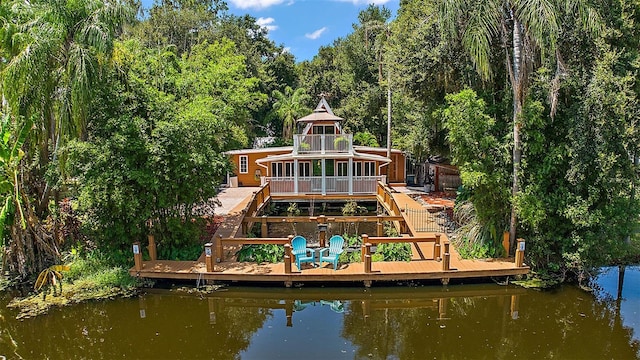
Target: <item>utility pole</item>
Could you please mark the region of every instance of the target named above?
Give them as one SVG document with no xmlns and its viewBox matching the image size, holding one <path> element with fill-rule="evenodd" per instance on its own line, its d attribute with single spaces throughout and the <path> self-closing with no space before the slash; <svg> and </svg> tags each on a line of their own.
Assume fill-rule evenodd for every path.
<svg viewBox="0 0 640 360">
<path fill-rule="evenodd" d="M 391 130 L 392 102 L 391 98 L 392 94 L 391 89 L 391 78 L 390 65 L 388 65 L 387 72 L 388 77 L 387 86 L 387 108 L 388 106 L 387 113 L 388 118 L 387 121 L 387 158 L 391 159 Z"/>
<path fill-rule="evenodd" d="M 391 75 L 391 65 L 389 61 L 387 61 L 387 158 L 391 159 L 391 148 L 392 144 L 391 139 L 391 128 L 392 110 L 392 106 Z M 369 28 L 383 28 L 386 32 L 388 40 L 390 37 L 390 27 L 388 23 L 381 24 L 376 21 L 376 22 L 364 24 L 365 30 L 365 41 L 368 41 L 367 33 Z M 385 59 L 382 55 L 382 46 L 379 51 L 380 51 L 379 64 L 380 73 L 379 78 L 380 82 L 382 82 L 382 76 L 381 72 L 383 59 Z"/>
</svg>

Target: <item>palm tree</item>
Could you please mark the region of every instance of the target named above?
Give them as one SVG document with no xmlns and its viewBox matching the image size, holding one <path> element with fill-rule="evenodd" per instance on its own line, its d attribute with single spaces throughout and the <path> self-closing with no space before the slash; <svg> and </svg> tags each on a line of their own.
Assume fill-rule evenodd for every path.
<svg viewBox="0 0 640 360">
<path fill-rule="evenodd" d="M 0 8 L 0 42 L 1 46 L 0 91 L 5 102 L 2 111 L 12 114 L 12 119 L 31 119 L 33 123 L 29 138 L 25 143 L 27 153 L 24 162 L 36 159 L 38 164 L 30 168 L 35 172 L 31 176 L 26 164 L 22 164 L 20 186 L 15 187 L 22 192 L 22 198 L 33 202 L 23 204 L 29 214 L 26 219 L 18 219 L 14 221 L 27 222 L 26 226 L 14 227 L 11 234 L 14 241 L 30 249 L 29 254 L 38 253 L 38 246 L 46 245 L 47 234 L 33 234 L 43 229 L 41 224 L 28 224 L 46 217 L 51 196 L 51 185 L 44 176 L 51 163 L 56 163 L 60 147 L 69 139 L 84 136 L 88 111 L 94 87 L 99 82 L 102 66 L 109 65 L 114 42 L 124 23 L 133 18 L 133 11 L 121 0 L 108 1 L 96 0 L 33 0 L 29 1 L 9 0 Z M 24 275 L 27 271 L 26 266 L 35 271 L 35 259 L 27 259 L 16 268 Z"/>
<path fill-rule="evenodd" d="M 551 54 L 556 56 L 558 67 L 557 78 L 564 69 L 556 46 L 561 32 L 561 14 L 574 14 L 581 25 L 589 32 L 597 32 L 599 28 L 599 18 L 594 10 L 586 5 L 585 0 L 481 0 L 446 0 L 440 3 L 440 22 L 449 36 L 461 37 L 461 43 L 469 54 L 479 74 L 485 79 L 491 78 L 492 74 L 490 61 L 491 43 L 496 37 L 500 39 L 504 48 L 511 51 L 505 51 L 505 58 L 509 74 L 513 97 L 513 170 L 512 203 L 519 192 L 519 176 L 522 151 L 520 137 L 522 111 L 527 92 L 529 72 L 534 68 L 534 54 L 537 49 L 542 55 Z M 517 216 L 515 206 L 512 205 L 510 221 L 510 243 L 513 250 L 515 244 Z"/>
<path fill-rule="evenodd" d="M 278 90 L 274 90 L 272 94 L 273 98 L 276 100 L 273 106 L 273 110 L 276 116 L 283 121 L 283 139 L 290 139 L 292 135 L 295 120 L 309 113 L 311 110 L 304 105 L 310 98 L 303 88 L 299 88 L 294 91 L 291 87 L 287 86 L 283 94 Z"/>
</svg>

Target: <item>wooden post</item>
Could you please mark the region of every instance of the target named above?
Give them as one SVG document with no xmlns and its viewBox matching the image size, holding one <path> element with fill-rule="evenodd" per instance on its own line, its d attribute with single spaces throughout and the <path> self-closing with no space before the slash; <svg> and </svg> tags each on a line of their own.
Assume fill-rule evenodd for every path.
<svg viewBox="0 0 640 360">
<path fill-rule="evenodd" d="M 365 250 L 364 265 L 364 269 L 365 273 L 371 273 L 372 271 L 371 267 L 372 265 L 371 248 L 372 244 L 370 243 L 365 243 Z"/>
<path fill-rule="evenodd" d="M 376 236 L 380 237 L 384 236 L 384 226 L 382 220 L 382 215 L 377 215 L 377 232 Z"/>
<path fill-rule="evenodd" d="M 223 247 L 222 235 L 219 234 L 216 243 L 216 262 L 218 263 L 222 262 L 224 258 Z"/>
<path fill-rule="evenodd" d="M 268 231 L 267 216 L 265 215 L 263 215 L 261 221 L 261 237 L 264 238 L 268 237 Z"/>
<path fill-rule="evenodd" d="M 213 244 L 211 243 L 207 243 L 203 246 L 205 246 L 205 257 L 206 271 L 209 272 L 213 272 L 214 270 L 214 263 L 213 259 L 212 248 Z"/>
<path fill-rule="evenodd" d="M 509 256 L 510 246 L 509 237 L 509 233 L 510 232 L 506 231 L 504 232 L 503 233 L 503 242 L 502 242 L 505 253 L 507 257 Z"/>
<path fill-rule="evenodd" d="M 434 244 L 434 260 L 439 261 L 443 260 L 442 259 L 441 246 L 441 234 L 437 233 L 436 235 L 435 233 L 436 240 Z"/>
<path fill-rule="evenodd" d="M 284 248 L 285 253 L 284 258 L 285 274 L 291 274 L 292 270 L 291 248 L 291 244 L 286 244 L 285 243 Z"/>
<path fill-rule="evenodd" d="M 366 248 L 365 244 L 369 243 L 369 238 L 368 234 L 362 234 L 361 236 L 362 240 L 361 255 L 361 260 L 363 263 L 365 262 Z"/>
<path fill-rule="evenodd" d="M 319 232 L 319 237 L 320 247 L 323 248 L 326 246 L 326 220 L 327 220 L 325 215 L 321 215 L 317 217 L 317 221 Z"/>
<path fill-rule="evenodd" d="M 143 267 L 142 260 L 142 254 L 139 242 L 135 242 L 133 245 L 133 250 L 135 266 L 136 271 L 141 271 Z"/>
<path fill-rule="evenodd" d="M 246 220 L 243 220 L 241 224 L 241 231 L 243 235 L 246 235 L 248 231 L 248 225 Z"/>
<path fill-rule="evenodd" d="M 153 234 L 149 234 L 148 237 L 148 243 L 149 241 L 148 249 L 150 258 L 152 261 L 156 261 L 157 259 L 157 250 L 154 236 Z"/>
<path fill-rule="evenodd" d="M 442 270 L 445 271 L 449 271 L 450 269 L 450 255 L 449 250 L 450 244 L 447 240 L 444 244 L 444 253 L 442 263 Z"/>
<path fill-rule="evenodd" d="M 516 267 L 523 267 L 524 260 L 525 244 L 525 240 L 521 238 L 520 238 L 518 239 L 517 240 L 517 247 L 515 257 L 515 263 Z"/>
</svg>

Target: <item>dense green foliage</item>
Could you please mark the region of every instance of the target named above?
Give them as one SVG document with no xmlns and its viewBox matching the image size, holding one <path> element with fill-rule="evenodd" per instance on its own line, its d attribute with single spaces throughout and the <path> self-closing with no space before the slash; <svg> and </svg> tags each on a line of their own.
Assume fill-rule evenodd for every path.
<svg viewBox="0 0 640 360">
<path fill-rule="evenodd" d="M 640 3 L 617 0 L 533 1 L 403 0 L 396 18 L 386 8 L 372 5 L 361 12 L 350 34 L 321 49 L 313 59 L 296 64 L 293 56 L 271 41 L 253 17 L 229 15 L 224 0 L 158 0 L 136 20 L 136 1 L 58 0 L 0 1 L 0 91 L 2 95 L 0 157 L 0 241 L 5 269 L 22 277 L 59 262 L 62 253 L 72 247 L 103 248 L 110 264 L 131 262 L 129 245 L 153 232 L 162 258 L 193 259 L 201 251 L 202 215 L 210 215 L 217 189 L 231 165 L 223 152 L 248 146 L 255 136 L 271 135 L 286 145 L 295 129 L 292 122 L 315 105 L 316 94 L 329 93 L 328 101 L 358 145 L 373 146 L 387 143 L 387 90 L 391 89 L 393 145 L 410 153 L 413 162 L 422 162 L 432 155 L 447 157 L 460 168 L 463 183 L 455 211 L 464 223 L 458 238 L 462 253 L 480 257 L 502 255 L 501 234 L 510 227 L 527 240 L 527 262 L 540 272 L 582 277 L 591 267 L 624 259 L 637 244 L 639 203 L 636 191 L 640 161 L 638 55 Z M 405 253 L 406 248 L 381 247 L 380 253 Z M 355 203 L 345 210 L 353 216 L 360 211 Z M 274 249 L 266 249 L 267 257 L 279 258 Z M 61 206 L 73 207 L 73 216 Z"/>
<path fill-rule="evenodd" d="M 335 112 L 347 118 L 344 125 L 354 132 L 368 130 L 382 143 L 386 136 L 380 121 L 385 105 L 381 89 L 390 84 L 393 91 L 392 135 L 394 146 L 407 150 L 415 162 L 422 162 L 430 155 L 446 156 L 460 168 L 463 184 L 456 209 L 458 217 L 464 224 L 456 238 L 464 254 L 481 257 L 502 255 L 502 233 L 509 229 L 510 219 L 517 219 L 517 236 L 527 239 L 527 263 L 540 272 L 581 278 L 590 268 L 624 259 L 636 245 L 639 208 L 635 189 L 638 176 L 638 96 L 640 85 L 637 81 L 640 3 L 621 1 L 520 2 L 516 1 L 452 1 L 448 2 L 405 0 L 394 20 L 386 24 L 385 11 L 372 6 L 362 13 L 351 34 L 321 49 L 313 60 L 300 64 L 302 87 L 330 91 Z M 386 84 L 386 72 L 391 72 L 392 83 Z"/>
<path fill-rule="evenodd" d="M 282 262 L 284 258 L 284 250 L 283 246 L 274 244 L 262 244 L 258 245 L 244 245 L 236 254 L 237 260 L 241 262 L 253 262 L 262 263 L 266 262 L 273 263 Z"/>
</svg>

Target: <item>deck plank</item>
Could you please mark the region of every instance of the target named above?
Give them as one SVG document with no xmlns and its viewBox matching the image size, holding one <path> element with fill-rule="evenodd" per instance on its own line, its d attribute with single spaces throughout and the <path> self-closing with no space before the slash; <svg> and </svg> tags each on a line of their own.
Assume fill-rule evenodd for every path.
<svg viewBox="0 0 640 360">
<path fill-rule="evenodd" d="M 450 271 L 442 272 L 442 262 L 434 260 L 433 243 L 413 243 L 408 240 L 411 244 L 412 257 L 410 262 L 372 262 L 372 273 L 365 273 L 363 263 L 342 264 L 334 271 L 331 264 L 326 263 L 321 267 L 311 267 L 305 264 L 300 271 L 294 263 L 290 274 L 285 273 L 284 263 L 268 264 L 245 263 L 237 262 L 231 256 L 227 256 L 225 261 L 214 264 L 214 272 L 207 272 L 203 255 L 196 261 L 170 261 L 166 260 L 144 261 L 142 270 L 138 271 L 134 268 L 129 271 L 131 275 L 150 278 L 181 279 L 199 279 L 229 281 L 276 282 L 343 282 L 408 280 L 502 276 L 525 274 L 529 272 L 529 267 L 516 268 L 513 259 L 485 261 L 461 259 L 454 245 L 450 243 Z M 231 210 L 214 235 L 214 239 L 234 237 L 239 231 L 244 210 L 253 196 L 248 196 Z M 393 193 L 393 198 L 401 209 L 422 209 L 423 206 L 404 193 Z M 434 233 L 419 232 L 411 235 L 416 236 L 433 236 Z M 225 254 L 234 254 L 233 248 L 225 246 Z M 441 236 L 442 245 L 449 240 L 444 232 Z"/>
</svg>

